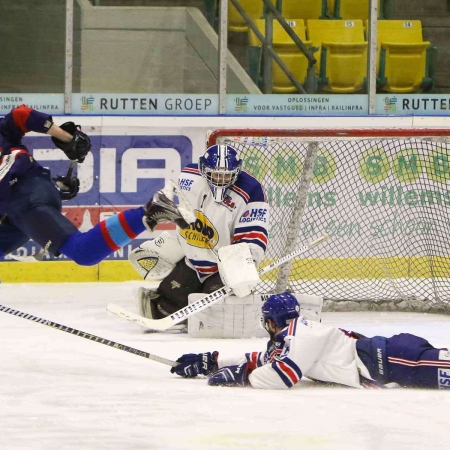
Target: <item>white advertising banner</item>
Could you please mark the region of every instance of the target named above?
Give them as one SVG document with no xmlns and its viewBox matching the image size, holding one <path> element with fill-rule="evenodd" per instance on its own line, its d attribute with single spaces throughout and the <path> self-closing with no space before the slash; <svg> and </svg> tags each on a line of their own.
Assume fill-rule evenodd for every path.
<svg viewBox="0 0 450 450">
<path fill-rule="evenodd" d="M 136 115 L 147 116 L 151 115 L 172 116 L 212 116 L 219 114 L 219 96 L 215 94 L 146 94 L 124 93 L 119 94 L 101 93 L 76 93 L 71 95 L 71 113 L 83 115 Z M 304 95 L 297 94 L 285 95 L 236 95 L 228 94 L 226 101 L 226 116 L 258 116 L 263 117 L 318 116 L 329 117 L 368 116 L 368 96 L 363 94 L 341 95 L 328 95 L 324 94 Z M 450 116 L 450 96 L 445 94 L 386 94 L 376 94 L 376 103 L 375 114 L 386 116 Z M 12 93 L 0 94 L 0 116 L 5 114 L 15 107 L 24 104 L 39 110 L 62 116 L 65 111 L 64 94 Z"/>
</svg>

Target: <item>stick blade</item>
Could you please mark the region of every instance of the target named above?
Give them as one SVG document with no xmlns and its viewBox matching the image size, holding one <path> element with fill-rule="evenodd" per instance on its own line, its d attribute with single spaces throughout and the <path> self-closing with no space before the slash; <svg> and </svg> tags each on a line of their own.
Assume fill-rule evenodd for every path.
<svg viewBox="0 0 450 450">
<path fill-rule="evenodd" d="M 113 303 L 109 303 L 105 309 L 110 312 L 117 316 L 141 326 L 147 329 L 155 331 L 165 331 L 170 328 L 174 328 L 174 321 L 169 316 L 165 318 L 156 320 L 154 319 L 149 319 L 127 310 Z"/>
<path fill-rule="evenodd" d="M 13 259 L 20 262 L 38 262 L 42 261 L 47 252 L 45 249 L 41 248 L 37 253 L 27 256 L 22 256 L 10 254 L 7 256 L 9 256 Z"/>
<path fill-rule="evenodd" d="M 325 233 L 315 240 L 308 245 L 311 247 L 313 247 L 317 245 L 330 238 L 329 234 Z"/>
</svg>

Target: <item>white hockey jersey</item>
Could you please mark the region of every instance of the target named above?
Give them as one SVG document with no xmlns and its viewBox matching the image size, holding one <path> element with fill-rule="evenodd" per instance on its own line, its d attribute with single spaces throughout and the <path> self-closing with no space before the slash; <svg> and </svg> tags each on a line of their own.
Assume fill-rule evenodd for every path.
<svg viewBox="0 0 450 450">
<path fill-rule="evenodd" d="M 253 369 L 249 376 L 249 381 L 252 387 L 263 389 L 287 389 L 298 383 L 303 376 L 316 380 L 361 388 L 359 371 L 368 376 L 367 370 L 357 355 L 356 348 L 356 340 L 348 336 L 343 330 L 314 321 L 310 321 L 302 317 L 292 321 L 276 338 L 276 342 L 269 341 L 266 352 L 257 352 L 249 353 L 238 359 L 218 359 L 219 367 L 242 363 L 248 361 Z"/>
<path fill-rule="evenodd" d="M 207 277 L 218 271 L 216 252 L 219 248 L 236 243 L 248 243 L 257 265 L 262 261 L 268 241 L 269 207 L 265 193 L 259 181 L 246 171 L 241 171 L 235 184 L 229 188 L 222 203 L 216 203 L 213 198 L 208 183 L 202 176 L 197 164 L 191 164 L 183 169 L 179 178 L 179 187 L 184 193 L 195 211 L 196 220 L 187 230 L 179 230 L 179 240 L 186 256 L 186 264 L 197 272 L 200 281 L 204 281 Z"/>
</svg>

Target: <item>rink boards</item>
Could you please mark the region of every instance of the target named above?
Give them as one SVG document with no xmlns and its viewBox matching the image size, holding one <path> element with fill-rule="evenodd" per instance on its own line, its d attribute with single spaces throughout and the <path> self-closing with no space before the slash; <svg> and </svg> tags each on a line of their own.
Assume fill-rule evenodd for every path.
<svg viewBox="0 0 450 450">
<path fill-rule="evenodd" d="M 434 269 L 431 273 L 428 258 L 414 257 L 397 257 L 393 258 L 384 258 L 380 263 L 380 259 L 372 258 L 355 258 L 357 264 L 351 265 L 357 269 L 349 273 L 348 267 L 341 258 L 329 258 L 299 259 L 295 260 L 293 266 L 298 266 L 299 270 L 294 271 L 301 274 L 295 281 L 320 279 L 345 280 L 375 280 L 385 278 L 385 274 L 378 267 L 387 265 L 396 268 L 392 273 L 392 278 L 407 278 L 428 279 L 432 277 L 447 277 L 449 272 L 444 269 L 448 266 L 448 258 L 434 258 Z M 137 280 L 142 279 L 127 260 L 106 260 L 97 265 L 88 267 L 79 266 L 72 261 L 55 261 L 29 262 L 22 262 L 14 261 L 1 263 L 0 281 L 12 283 L 19 282 L 59 282 L 70 281 L 74 282 L 99 281 L 116 281 Z M 264 276 L 262 280 L 273 281 L 276 272 L 271 272 Z M 261 267 L 263 267 L 272 261 L 262 262 Z M 295 280 L 292 276 L 289 280 Z"/>
</svg>

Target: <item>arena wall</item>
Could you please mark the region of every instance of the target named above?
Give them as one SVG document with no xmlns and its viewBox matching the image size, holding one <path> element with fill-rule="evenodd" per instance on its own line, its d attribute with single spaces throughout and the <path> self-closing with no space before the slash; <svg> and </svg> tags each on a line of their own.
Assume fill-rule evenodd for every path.
<svg viewBox="0 0 450 450">
<path fill-rule="evenodd" d="M 65 204 L 63 212 L 83 231 L 91 227 L 107 216 L 123 209 L 139 206 L 147 202 L 154 191 L 161 188 L 167 179 L 176 179 L 182 167 L 191 162 L 195 162 L 204 151 L 207 133 L 218 128 L 268 128 L 311 129 L 336 128 L 385 129 L 450 128 L 449 119 L 444 117 L 287 117 L 139 117 L 122 116 L 68 117 L 54 117 L 57 124 L 69 120 L 74 120 L 91 136 L 93 144 L 92 153 L 78 169 L 78 175 L 81 181 L 80 193 L 77 198 Z M 18 262 L 10 258 L 0 264 L 0 282 L 118 281 L 140 279 L 127 260 L 128 252 L 141 241 L 137 241 L 117 252 L 99 265 L 91 267 L 80 267 L 64 258 L 49 257 L 40 263 Z M 54 147 L 49 137 L 32 133 L 25 138 L 25 143 L 33 153 L 36 159 L 50 168 L 53 174 L 64 174 L 68 164 L 63 153 Z M 18 250 L 17 256 L 28 256 L 37 250 L 32 242 Z M 147 239 L 152 236 L 145 232 L 140 238 Z M 161 229 L 174 229 L 170 225 Z"/>
</svg>

